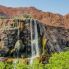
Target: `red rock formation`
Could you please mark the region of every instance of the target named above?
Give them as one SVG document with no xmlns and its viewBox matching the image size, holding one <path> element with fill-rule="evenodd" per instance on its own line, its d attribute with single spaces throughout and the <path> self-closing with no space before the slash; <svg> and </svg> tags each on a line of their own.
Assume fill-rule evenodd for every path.
<svg viewBox="0 0 69 69">
<path fill-rule="evenodd" d="M 68 14 L 64 16 L 60 15 L 61 14 L 56 14 L 48 12 L 44 12 L 33 7 L 23 7 L 25 8 L 22 7 L 18 8 L 14 8 L 2 6 L 0 6 L 0 13 L 3 13 L 11 17 L 12 16 L 14 16 L 26 13 L 31 14 L 33 18 L 34 17 L 36 19 L 40 20 L 41 22 L 47 25 L 59 27 L 64 27 L 68 29 L 69 29 L 69 22 L 68 24 L 69 20 L 69 14 Z"/>
</svg>

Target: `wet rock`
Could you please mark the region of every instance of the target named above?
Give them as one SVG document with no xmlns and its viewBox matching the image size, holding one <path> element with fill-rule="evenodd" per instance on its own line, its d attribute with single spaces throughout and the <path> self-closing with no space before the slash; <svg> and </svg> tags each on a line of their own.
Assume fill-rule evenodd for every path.
<svg viewBox="0 0 69 69">
<path fill-rule="evenodd" d="M 16 50 L 14 49 L 18 49 L 19 51 L 19 57 L 24 56 L 29 57 L 27 56 L 31 56 L 31 32 L 30 28 L 31 30 L 30 23 L 32 23 L 32 27 L 33 25 L 32 30 L 33 40 L 35 35 L 34 26 L 34 20 L 33 18 L 31 22 L 31 19 L 25 19 L 25 20 L 15 20 L 15 23 L 17 23 L 17 21 L 19 22 L 19 23 L 17 27 L 19 26 L 19 28 L 17 29 L 9 30 L 5 30 L 0 32 L 0 43 L 2 40 L 4 44 L 3 45 L 3 49 L 6 50 L 6 54 L 4 54 L 10 56 L 12 53 L 14 56 L 15 52 L 17 54 Z M 64 48 L 69 47 L 69 29 L 66 29 L 62 27 L 57 27 L 45 25 L 36 20 L 36 25 L 38 26 L 36 26 L 38 33 L 38 42 L 39 46 L 37 47 L 42 48 L 39 50 L 43 50 L 42 47 L 43 49 L 43 41 L 42 43 L 43 36 L 46 40 L 47 38 L 47 40 L 44 46 L 45 53 L 46 55 L 48 51 L 49 55 L 50 53 L 55 52 L 59 52 L 64 51 Z M 23 44 L 21 45 L 20 45 L 17 47 L 18 44 L 16 44 L 18 41 L 19 39 L 20 41 L 19 40 L 20 44 Z M 24 25 L 24 27 L 20 26 L 23 25 Z M 15 28 L 14 26 L 13 28 Z M 19 34 L 18 32 L 19 30 Z"/>
</svg>

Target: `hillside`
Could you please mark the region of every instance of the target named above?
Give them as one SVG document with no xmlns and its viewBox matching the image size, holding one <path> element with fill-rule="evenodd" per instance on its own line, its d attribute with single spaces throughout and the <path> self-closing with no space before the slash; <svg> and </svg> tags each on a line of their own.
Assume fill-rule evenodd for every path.
<svg viewBox="0 0 69 69">
<path fill-rule="evenodd" d="M 33 7 L 21 7 L 15 8 L 2 6 L 0 4 L 0 15 L 7 15 L 5 16 L 10 17 L 18 15 L 25 14 L 23 13 L 31 14 L 33 18 L 37 19 L 43 23 L 50 26 L 61 27 L 65 27 L 63 28 L 69 29 L 69 22 L 68 24 L 69 20 L 69 14 L 63 16 L 63 15 L 51 13 L 52 12 L 44 12 Z"/>
</svg>

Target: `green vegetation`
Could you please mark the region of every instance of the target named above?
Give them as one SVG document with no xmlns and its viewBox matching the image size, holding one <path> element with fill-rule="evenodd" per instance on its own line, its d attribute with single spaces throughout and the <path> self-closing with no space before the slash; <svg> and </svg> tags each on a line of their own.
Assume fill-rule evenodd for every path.
<svg viewBox="0 0 69 69">
<path fill-rule="evenodd" d="M 47 64 L 43 64 L 39 63 L 39 60 L 38 59 L 34 60 L 32 64 L 31 65 L 29 64 L 24 64 L 20 62 L 15 63 L 17 64 L 3 62 L 0 62 L 0 69 L 14 69 L 14 64 L 16 68 L 17 69 L 69 69 L 69 51 L 65 52 L 64 52 L 52 54 L 52 57 L 49 59 L 49 63 Z"/>
<path fill-rule="evenodd" d="M 33 17 L 29 14 L 22 14 L 17 16 L 11 17 L 14 19 L 23 19 L 27 18 L 31 18 Z"/>
<path fill-rule="evenodd" d="M 4 65 L 5 66 L 3 62 L 0 62 L 0 69 L 4 69 Z"/>
<path fill-rule="evenodd" d="M 0 16 L 0 19 L 6 19 L 8 17 L 4 16 Z"/>
<path fill-rule="evenodd" d="M 66 52 L 56 53 L 52 55 L 53 56 L 49 59 L 49 63 L 46 65 L 47 69 L 59 69 L 57 68 L 62 69 L 69 69 L 69 51 Z"/>
<path fill-rule="evenodd" d="M 26 18 L 32 18 L 32 15 L 28 14 L 23 14 L 23 17 Z"/>
</svg>

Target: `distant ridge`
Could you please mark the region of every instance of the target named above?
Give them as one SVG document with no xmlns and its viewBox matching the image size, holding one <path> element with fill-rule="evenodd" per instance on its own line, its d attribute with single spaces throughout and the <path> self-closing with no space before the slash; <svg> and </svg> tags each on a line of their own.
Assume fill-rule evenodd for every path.
<svg viewBox="0 0 69 69">
<path fill-rule="evenodd" d="M 50 26 L 61 27 L 63 27 L 69 29 L 69 14 L 63 16 L 63 15 L 51 13 L 52 12 L 44 12 L 35 8 L 36 7 L 19 7 L 17 8 L 7 7 L 0 5 L 0 15 L 4 15 L 3 14 L 8 16 L 6 17 L 10 17 L 22 14 L 27 13 L 27 14 L 31 14 L 33 18 L 37 19 L 43 23 Z"/>
</svg>

